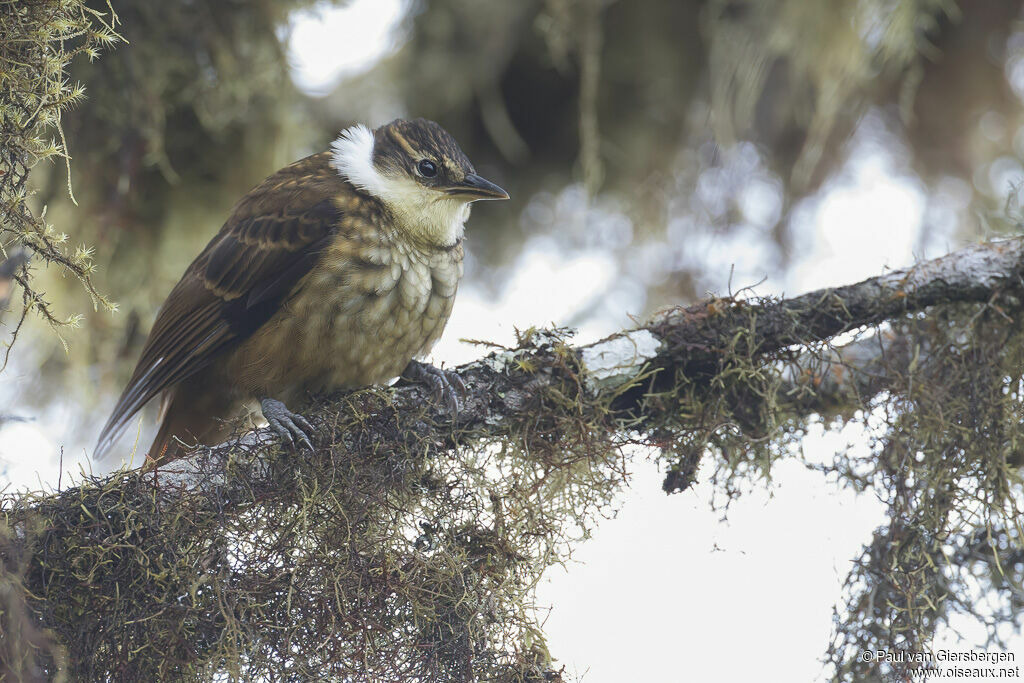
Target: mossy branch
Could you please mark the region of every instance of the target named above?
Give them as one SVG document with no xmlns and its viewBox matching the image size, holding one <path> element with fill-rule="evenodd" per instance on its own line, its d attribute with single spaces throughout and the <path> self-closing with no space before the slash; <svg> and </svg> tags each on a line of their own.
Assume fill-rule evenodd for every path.
<svg viewBox="0 0 1024 683">
<path fill-rule="evenodd" d="M 307 413 L 317 427 L 313 453 L 282 450 L 263 429 L 152 471 L 88 478 L 71 490 L 0 497 L 7 525 L 0 575 L 10 597 L 0 628 L 27 635 L 0 655 L 8 667 L 33 665 L 52 676 L 65 669 L 82 679 L 208 678 L 220 672 L 245 679 L 313 676 L 383 680 L 393 679 L 541 681 L 560 678 L 533 612 L 532 591 L 544 570 L 561 561 L 610 506 L 626 481 L 634 445 L 663 449 L 670 491 L 688 487 L 704 453 L 719 449 L 731 474 L 769 461 L 731 457 L 722 423 L 734 424 L 753 453 L 812 412 L 830 416 L 869 405 L 869 397 L 886 391 L 915 396 L 906 379 L 949 344 L 921 340 L 935 328 L 948 329 L 947 311 L 970 305 L 966 329 L 981 319 L 1012 321 L 1024 294 L 1024 238 L 980 245 L 855 284 L 781 300 L 716 299 L 664 312 L 638 327 L 586 346 L 572 346 L 565 330 L 527 330 L 515 348 L 503 348 L 458 369 L 469 390 L 456 421 L 418 386 L 363 390 L 330 398 Z M 937 613 L 918 606 L 919 595 L 897 581 L 892 584 L 891 609 L 907 605 L 910 627 L 931 628 Z M 838 334 L 885 324 L 840 349 L 827 346 Z M 899 557 L 914 559 L 922 553 L 904 546 Z M 990 353 L 1014 346 L 1000 336 Z M 883 564 L 883 579 L 903 567 Z"/>
<path fill-rule="evenodd" d="M 644 324 L 587 346 L 567 346 L 564 330 L 529 330 L 521 335 L 521 347 L 493 352 L 489 357 L 457 368 L 470 390 L 455 425 L 419 386 L 402 386 L 376 396 L 382 405 L 366 407 L 372 411 L 387 405 L 399 418 L 418 416 L 395 432 L 397 439 L 408 428 L 431 442 L 431 458 L 470 440 L 510 437 L 545 393 L 564 382 L 568 362 L 582 392 L 609 400 L 590 404 L 605 415 L 587 415 L 617 429 L 660 423 L 673 406 L 647 400 L 667 382 L 678 382 L 680 372 L 695 381 L 713 378 L 736 356 L 738 339 L 745 353 L 774 361 L 776 352 L 796 347 L 797 353 L 780 368 L 786 382 L 783 402 L 800 417 L 814 412 L 830 416 L 862 405 L 865 400 L 900 381 L 885 374 L 914 363 L 928 349 L 910 348 L 908 338 L 890 330 L 833 349 L 808 348 L 842 334 L 889 321 L 903 322 L 909 314 L 921 313 L 932 306 L 981 302 L 1002 314 L 1018 310 L 1024 298 L 1024 238 L 974 245 L 943 257 L 842 287 L 821 289 L 794 298 L 778 300 L 711 299 L 696 305 L 663 311 Z M 153 475 L 176 485 L 208 487 L 227 481 L 188 477 L 194 465 L 187 460 L 172 463 Z M 235 443 L 196 452 L 195 461 L 210 459 L 242 465 Z M 274 450 L 250 448 L 251 465 L 266 473 Z M 346 441 L 355 449 L 360 438 L 327 430 L 318 443 Z M 270 430 L 257 430 L 252 439 L 268 443 L 274 437 Z M 429 417 L 428 422 L 417 421 L 424 411 Z"/>
</svg>

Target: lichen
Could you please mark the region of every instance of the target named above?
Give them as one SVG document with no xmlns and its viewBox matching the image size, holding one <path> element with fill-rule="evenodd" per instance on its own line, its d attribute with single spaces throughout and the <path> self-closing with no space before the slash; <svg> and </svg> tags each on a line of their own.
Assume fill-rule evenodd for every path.
<svg viewBox="0 0 1024 683">
<path fill-rule="evenodd" d="M 67 190 L 71 193 L 70 156 L 61 123 L 63 113 L 84 99 L 84 86 L 67 82 L 67 66 L 79 55 L 92 59 L 121 39 L 115 31 L 117 16 L 108 3 L 105 12 L 91 8 L 83 0 L 1 0 L 0 5 L 0 259 L 21 246 L 45 264 L 52 264 L 78 278 L 92 298 L 93 306 L 113 310 L 114 306 L 93 286 L 93 250 L 87 246 L 69 247 L 69 237 L 47 222 L 44 211 L 33 211 L 28 204 L 32 193 L 28 185 L 30 172 L 41 161 L 60 158 L 67 171 Z M 78 324 L 81 316 L 59 317 L 49 300 L 31 284 L 29 266 L 23 266 L 14 276 L 22 288 L 22 320 L 33 310 L 56 330 Z M 7 348 L 0 369 L 5 366 L 9 350 L 22 324 L 19 320 L 11 337 L 3 342 Z"/>
</svg>

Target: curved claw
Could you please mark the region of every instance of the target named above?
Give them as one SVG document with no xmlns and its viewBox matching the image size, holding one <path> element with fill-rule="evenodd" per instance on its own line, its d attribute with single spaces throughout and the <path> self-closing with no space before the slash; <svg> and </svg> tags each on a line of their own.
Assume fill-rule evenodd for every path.
<svg viewBox="0 0 1024 683">
<path fill-rule="evenodd" d="M 468 389 L 462 378 L 455 371 L 445 370 L 445 374 L 450 383 L 458 393 L 460 398 L 465 398 L 468 393 Z"/>
<path fill-rule="evenodd" d="M 271 428 L 285 444 L 292 446 L 297 442 L 303 444 L 312 452 L 313 448 L 308 434 L 315 431 L 312 425 L 302 415 L 289 411 L 283 402 L 270 398 L 266 398 L 261 401 L 262 413 Z"/>
<path fill-rule="evenodd" d="M 465 397 L 467 393 L 466 385 L 457 373 L 440 369 L 430 364 L 412 360 L 401 376 L 410 381 L 427 385 L 437 400 L 441 401 L 446 405 L 454 420 L 461 409 L 459 397 Z"/>
</svg>

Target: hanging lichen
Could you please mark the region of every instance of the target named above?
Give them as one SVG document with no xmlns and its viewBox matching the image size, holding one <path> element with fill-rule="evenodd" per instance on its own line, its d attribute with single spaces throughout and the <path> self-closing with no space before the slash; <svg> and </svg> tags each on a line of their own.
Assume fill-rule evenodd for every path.
<svg viewBox="0 0 1024 683">
<path fill-rule="evenodd" d="M 25 248 L 39 261 L 76 276 L 86 288 L 95 306 L 112 311 L 114 305 L 97 290 L 90 279 L 94 271 L 92 247 L 69 247 L 69 236 L 47 222 L 44 211 L 34 211 L 30 206 L 29 173 L 43 160 L 59 159 L 67 175 L 66 192 L 72 194 L 70 157 L 61 122 L 64 113 L 84 98 L 84 87 L 67 82 L 67 66 L 80 55 L 93 59 L 120 39 L 115 30 L 117 16 L 108 4 L 105 13 L 91 8 L 82 0 L 3 0 L 0 4 L 0 257 L 6 258 L 15 248 Z M 61 318 L 45 295 L 31 283 L 29 266 L 24 266 L 13 276 L 22 287 L 22 314 L 13 334 L 3 341 L 6 348 L 0 367 L 5 366 L 9 350 L 25 316 L 33 310 L 56 330 L 78 324 L 80 315 Z"/>
</svg>

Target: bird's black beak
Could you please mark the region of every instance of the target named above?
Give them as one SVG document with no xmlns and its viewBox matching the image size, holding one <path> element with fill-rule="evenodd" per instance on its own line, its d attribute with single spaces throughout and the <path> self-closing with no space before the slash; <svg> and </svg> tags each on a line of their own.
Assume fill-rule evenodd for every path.
<svg viewBox="0 0 1024 683">
<path fill-rule="evenodd" d="M 509 199 L 509 194 L 499 186 L 475 174 L 466 174 L 463 182 L 447 189 L 448 194 L 470 197 L 472 201 L 481 200 L 504 200 Z"/>
</svg>

